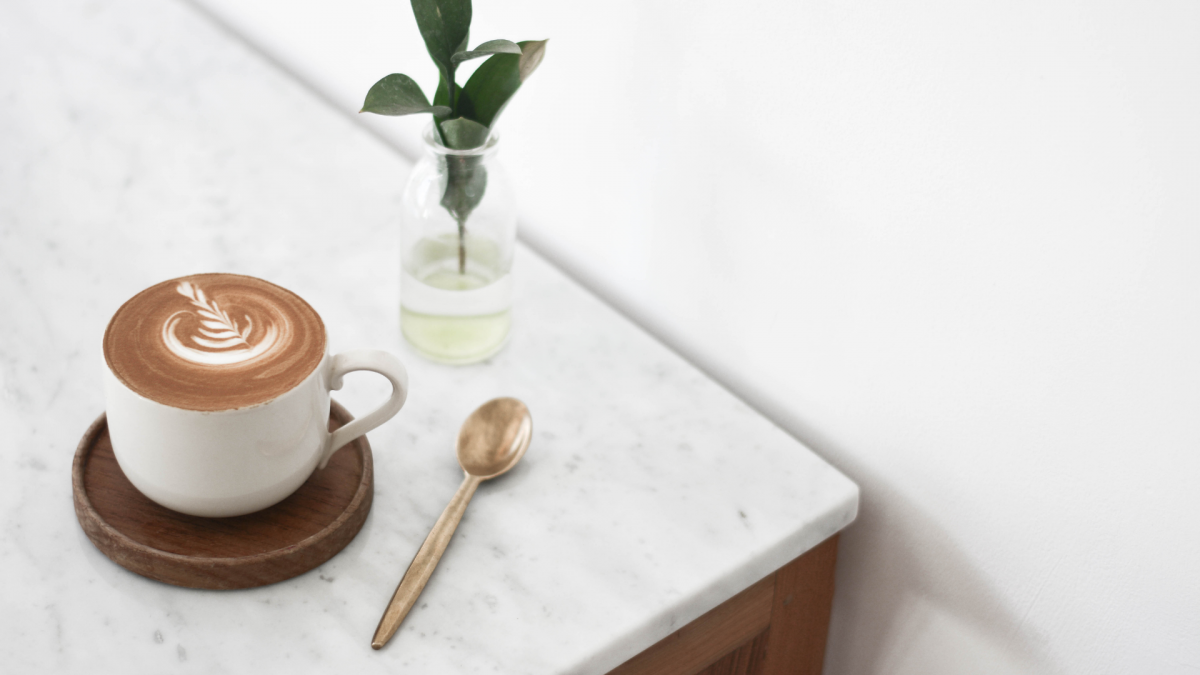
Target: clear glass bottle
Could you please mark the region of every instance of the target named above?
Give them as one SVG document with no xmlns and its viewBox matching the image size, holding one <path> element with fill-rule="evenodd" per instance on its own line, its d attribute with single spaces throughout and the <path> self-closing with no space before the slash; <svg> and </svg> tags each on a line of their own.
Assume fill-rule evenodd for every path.
<svg viewBox="0 0 1200 675">
<path fill-rule="evenodd" d="M 404 337 L 423 355 L 438 362 L 454 364 L 474 363 L 492 356 L 506 344 L 511 324 L 512 283 L 511 271 L 516 235 L 516 206 L 510 182 L 496 159 L 498 138 L 494 133 L 483 146 L 468 151 L 445 148 L 432 124 L 424 132 L 424 153 L 412 172 L 404 193 L 401 232 L 401 327 Z"/>
</svg>

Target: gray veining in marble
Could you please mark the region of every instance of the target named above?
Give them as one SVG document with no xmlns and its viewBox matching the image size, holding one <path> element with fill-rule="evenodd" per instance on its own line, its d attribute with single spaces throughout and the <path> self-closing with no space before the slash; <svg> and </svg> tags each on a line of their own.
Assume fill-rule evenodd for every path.
<svg viewBox="0 0 1200 675">
<path fill-rule="evenodd" d="M 392 152 L 180 3 L 17 1 L 0 3 L 0 429 L 0 660 L 6 672 L 171 672 L 603 673 L 840 529 L 855 518 L 858 489 L 842 475 L 523 247 L 518 252 L 516 325 L 510 346 L 487 364 L 450 369 L 422 361 L 402 344 L 398 330 L 398 199 L 407 166 Z M 162 279 L 196 271 L 229 271 L 259 275 L 299 292 L 323 314 L 334 349 L 395 349 L 411 368 L 411 401 L 396 419 L 371 434 L 377 466 L 376 503 L 363 531 L 345 551 L 309 574 L 270 587 L 234 593 L 177 589 L 132 575 L 105 558 L 84 538 L 72 512 L 69 468 L 78 437 L 102 408 L 100 337 L 109 315 L 132 293 Z M 526 459 L 509 475 L 481 487 L 446 556 L 418 606 L 386 651 L 372 652 L 368 640 L 399 577 L 460 480 L 452 449 L 457 425 L 479 403 L 498 394 L 521 397 L 533 410 L 536 434 Z M 361 412 L 383 395 L 386 385 L 365 374 L 350 376 L 338 400 Z"/>
</svg>

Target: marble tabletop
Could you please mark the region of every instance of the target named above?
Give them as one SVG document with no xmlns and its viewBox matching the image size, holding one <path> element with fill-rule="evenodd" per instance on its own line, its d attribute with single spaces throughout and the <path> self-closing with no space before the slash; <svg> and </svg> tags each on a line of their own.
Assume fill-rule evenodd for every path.
<svg viewBox="0 0 1200 675">
<path fill-rule="evenodd" d="M 858 488 L 828 464 L 524 247 L 517 252 L 515 327 L 509 347 L 486 363 L 453 369 L 423 361 L 403 344 L 398 331 L 398 212 L 405 160 L 182 3 L 11 0 L 0 5 L 0 418 L 5 434 L 0 450 L 0 660 L 6 672 L 124 672 L 603 673 L 845 527 L 857 514 Z M 411 369 L 411 400 L 395 419 L 369 435 L 376 460 L 376 499 L 363 531 L 344 551 L 313 572 L 266 588 L 232 592 L 186 590 L 143 579 L 108 561 L 83 535 L 72 512 L 70 466 L 77 441 L 102 408 L 100 337 L 109 316 L 129 295 L 159 280 L 199 271 L 245 272 L 274 281 L 306 297 L 325 318 L 334 350 L 381 348 L 396 351 Z M 481 487 L 435 576 L 392 644 L 378 653 L 368 640 L 399 577 L 460 480 L 452 443 L 459 423 L 476 405 L 499 394 L 522 397 L 534 412 L 535 436 L 527 457 L 511 474 Z M 364 373 L 350 376 L 338 398 L 353 412 L 371 408 L 387 385 Z"/>
</svg>

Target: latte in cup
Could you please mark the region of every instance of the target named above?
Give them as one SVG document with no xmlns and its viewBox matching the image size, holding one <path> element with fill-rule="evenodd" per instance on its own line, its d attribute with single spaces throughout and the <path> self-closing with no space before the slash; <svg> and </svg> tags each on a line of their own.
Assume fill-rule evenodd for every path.
<svg viewBox="0 0 1200 675">
<path fill-rule="evenodd" d="M 251 276 L 219 274 L 200 274 L 164 282 L 142 291 L 124 304 L 113 317 L 104 335 L 104 354 L 110 370 L 131 390 L 149 399 L 177 408 L 206 411 L 229 410 L 259 405 L 293 389 L 312 373 L 325 354 L 325 327 L 320 317 L 307 302 L 288 290 Z"/>
<path fill-rule="evenodd" d="M 407 373 L 402 363 L 391 354 L 371 349 L 329 355 L 324 322 L 311 306 L 292 292 L 258 278 L 231 274 L 198 274 L 158 283 L 128 300 L 113 316 L 104 334 L 106 418 L 114 455 L 127 478 L 146 497 L 170 509 L 197 516 L 219 517 L 240 515 L 266 508 L 293 493 L 338 450 L 397 414 L 407 396 Z M 328 428 L 331 390 L 339 389 L 346 372 L 369 370 L 387 377 L 393 392 L 382 405 L 332 432 Z"/>
</svg>

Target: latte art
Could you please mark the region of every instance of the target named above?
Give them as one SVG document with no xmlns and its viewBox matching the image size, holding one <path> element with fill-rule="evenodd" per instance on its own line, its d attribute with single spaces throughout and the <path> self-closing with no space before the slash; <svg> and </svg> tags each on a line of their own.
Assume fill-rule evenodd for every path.
<svg viewBox="0 0 1200 675">
<path fill-rule="evenodd" d="M 163 282 L 143 291 L 123 305 L 110 322 L 104 341 L 105 358 L 112 372 L 132 390 L 145 397 L 174 407 L 211 411 L 236 409 L 261 404 L 291 390 L 312 373 L 326 353 L 324 327 L 317 313 L 294 293 L 254 277 L 228 274 L 202 274 Z"/>
<path fill-rule="evenodd" d="M 249 340 L 253 329 L 253 323 L 249 315 L 244 315 L 245 327 L 241 328 L 233 318 L 214 301 L 209 301 L 202 289 L 184 280 L 175 288 L 179 293 L 189 299 L 200 319 L 199 335 L 190 335 L 191 340 L 198 348 L 189 346 L 178 336 L 177 329 L 186 311 L 177 312 L 169 317 L 162 330 L 162 339 L 172 353 L 194 363 L 213 365 L 224 365 L 243 362 L 267 354 L 278 345 L 279 332 L 274 325 L 268 323 L 265 334 L 257 344 L 252 345 Z"/>
</svg>

